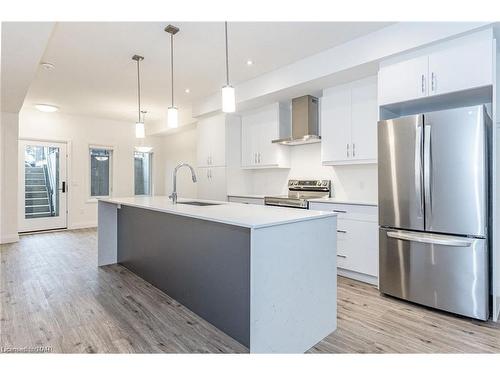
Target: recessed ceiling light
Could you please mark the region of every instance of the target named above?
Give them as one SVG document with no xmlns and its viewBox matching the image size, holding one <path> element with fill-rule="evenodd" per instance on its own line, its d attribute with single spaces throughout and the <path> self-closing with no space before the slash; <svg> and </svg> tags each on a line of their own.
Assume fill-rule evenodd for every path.
<svg viewBox="0 0 500 375">
<path fill-rule="evenodd" d="M 47 70 L 51 70 L 55 68 L 54 64 L 46 62 L 43 62 L 39 64 L 43 67 L 43 68 Z"/>
<path fill-rule="evenodd" d="M 47 112 L 49 113 L 58 111 L 60 109 L 57 107 L 52 105 L 42 104 L 36 104 L 35 107 L 38 110 L 42 112 Z"/>
<path fill-rule="evenodd" d="M 184 90 L 186 94 L 189 94 L 190 93 L 190 89 L 188 88 L 187 88 Z"/>
<path fill-rule="evenodd" d="M 251 60 L 247 60 L 246 64 L 249 66 L 253 65 L 254 62 Z"/>
</svg>

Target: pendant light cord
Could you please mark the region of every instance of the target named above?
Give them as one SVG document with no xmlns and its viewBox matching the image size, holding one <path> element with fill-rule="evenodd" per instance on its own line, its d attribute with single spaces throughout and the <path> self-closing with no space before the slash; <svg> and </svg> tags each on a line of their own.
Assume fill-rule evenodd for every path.
<svg viewBox="0 0 500 375">
<path fill-rule="evenodd" d="M 229 85 L 229 72 L 228 53 L 228 40 L 227 25 L 227 21 L 225 21 L 225 40 L 226 58 L 226 83 L 228 87 Z"/>
<path fill-rule="evenodd" d="M 173 46 L 173 34 L 171 34 L 171 106 L 173 109 L 174 105 L 174 65 Z"/>
<path fill-rule="evenodd" d="M 137 72 L 138 96 L 138 121 L 140 124 L 141 120 L 141 104 L 140 87 L 140 70 L 139 66 L 140 62 L 138 58 L 137 60 Z"/>
</svg>

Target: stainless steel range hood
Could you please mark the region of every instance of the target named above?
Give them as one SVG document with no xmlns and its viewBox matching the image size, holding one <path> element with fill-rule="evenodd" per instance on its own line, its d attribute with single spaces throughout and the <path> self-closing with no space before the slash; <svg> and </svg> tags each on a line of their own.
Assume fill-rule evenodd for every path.
<svg viewBox="0 0 500 375">
<path fill-rule="evenodd" d="M 319 135 L 318 102 L 318 98 L 308 95 L 292 99 L 292 113 L 291 136 L 290 136 L 274 140 L 271 142 L 285 145 L 296 145 L 321 142 L 321 138 Z"/>
</svg>

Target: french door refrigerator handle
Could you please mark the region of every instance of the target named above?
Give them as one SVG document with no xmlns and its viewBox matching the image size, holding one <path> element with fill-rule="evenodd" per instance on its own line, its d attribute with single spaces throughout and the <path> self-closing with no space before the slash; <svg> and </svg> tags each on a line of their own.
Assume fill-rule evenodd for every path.
<svg viewBox="0 0 500 375">
<path fill-rule="evenodd" d="M 431 125 L 425 125 L 424 130 L 424 188 L 425 210 L 425 216 L 426 228 L 430 222 L 430 218 L 432 214 L 432 193 L 431 188 L 432 176 L 431 167 L 432 161 L 431 138 Z"/>
<path fill-rule="evenodd" d="M 416 193 L 419 197 L 419 203 L 420 213 L 422 217 L 424 214 L 424 197 L 423 193 L 424 173 L 422 159 L 422 128 L 423 124 L 417 124 L 417 131 L 415 139 L 415 189 Z"/>
<path fill-rule="evenodd" d="M 386 233 L 387 237 L 396 239 L 409 241 L 423 243 L 455 247 L 470 247 L 474 240 L 468 239 L 463 239 L 449 238 L 448 236 L 423 234 L 415 234 L 402 231 L 391 231 Z"/>
</svg>

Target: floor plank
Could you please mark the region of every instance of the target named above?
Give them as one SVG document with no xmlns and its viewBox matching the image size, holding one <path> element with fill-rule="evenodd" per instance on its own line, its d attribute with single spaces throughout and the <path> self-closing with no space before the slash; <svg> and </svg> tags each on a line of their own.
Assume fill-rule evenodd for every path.
<svg viewBox="0 0 500 375">
<path fill-rule="evenodd" d="M 23 347 L 50 347 L 53 352 L 64 353 L 247 353 L 246 348 L 119 264 L 97 268 L 97 235 L 95 229 L 85 229 L 22 236 L 19 243 L 0 246 L 0 346 L 4 348 Z M 388 297 L 381 296 L 375 287 L 339 276 L 338 291 L 338 330 L 310 349 L 312 353 L 500 353 L 500 325 L 475 321 L 436 311 Z"/>
</svg>

